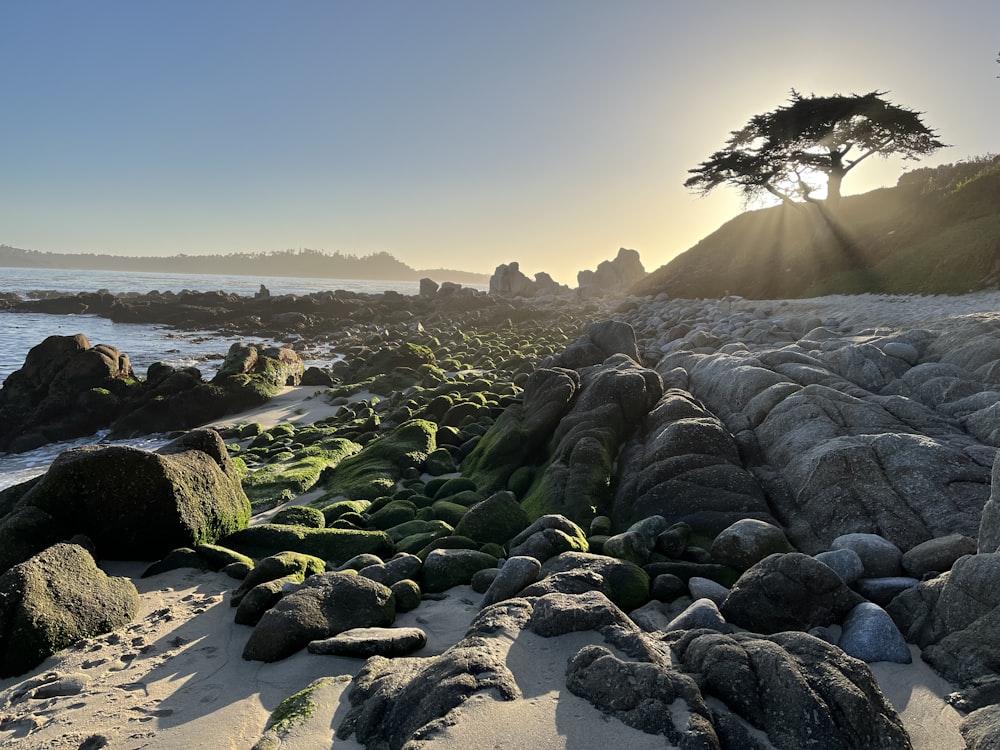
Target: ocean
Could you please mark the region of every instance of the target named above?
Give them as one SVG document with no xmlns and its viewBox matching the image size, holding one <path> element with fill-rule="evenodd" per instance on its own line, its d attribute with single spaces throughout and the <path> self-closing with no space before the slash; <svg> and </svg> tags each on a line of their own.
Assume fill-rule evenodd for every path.
<svg viewBox="0 0 1000 750">
<path fill-rule="evenodd" d="M 149 365 L 157 361 L 177 366 L 197 366 L 207 380 L 213 376 L 230 345 L 241 337 L 224 337 L 209 331 L 176 331 L 164 326 L 117 323 L 92 315 L 51 315 L 0 311 L 0 383 L 21 366 L 29 350 L 50 335 L 72 335 L 83 333 L 93 345 L 104 343 L 116 347 L 129 356 L 136 374 L 143 378 Z M 0 293 L 12 292 L 28 299 L 37 291 L 55 291 L 73 294 L 104 289 L 114 293 L 161 291 L 221 291 L 250 297 L 264 284 L 273 295 L 292 294 L 303 295 L 321 291 L 341 289 L 354 292 L 375 293 L 391 290 L 410 295 L 418 293 L 419 282 L 406 282 L 276 277 L 262 277 L 42 269 L 0 268 Z M 99 435 L 65 444 L 52 445 L 23 454 L 0 454 L 0 490 L 41 473 L 59 453 L 71 447 L 100 441 L 103 436 Z M 164 442 L 162 436 L 125 442 L 153 449 Z M 329 360 L 311 360 L 307 354 L 303 358 L 307 365 L 329 364 Z M 254 342 L 277 343 L 254 338 Z"/>
</svg>

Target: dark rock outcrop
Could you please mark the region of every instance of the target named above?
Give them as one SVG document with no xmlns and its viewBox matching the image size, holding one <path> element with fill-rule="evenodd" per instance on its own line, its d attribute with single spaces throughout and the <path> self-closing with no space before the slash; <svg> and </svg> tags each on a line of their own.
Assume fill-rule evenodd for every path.
<svg viewBox="0 0 1000 750">
<path fill-rule="evenodd" d="M 580 392 L 552 435 L 550 446 L 551 457 L 521 501 L 530 515 L 537 516 L 548 513 L 562 514 L 579 523 L 589 524 L 590 520 L 610 507 L 612 466 L 622 441 L 628 436 L 636 423 L 649 411 L 662 395 L 662 384 L 659 375 L 638 365 L 626 356 L 619 354 L 607 359 L 603 364 L 582 370 Z"/>
<path fill-rule="evenodd" d="M 652 515 L 661 515 L 671 523 L 682 521 L 713 534 L 743 518 L 754 518 L 774 524 L 763 490 L 754 475 L 744 467 L 737 444 L 725 426 L 689 393 L 679 389 L 669 389 L 652 409 L 638 424 L 638 430 L 626 441 L 619 459 L 619 481 L 612 507 L 612 515 L 618 525 L 623 527 Z"/>
<path fill-rule="evenodd" d="M 753 631 L 766 634 L 789 630 L 807 630 L 816 627 L 839 623 L 863 599 L 849 588 L 831 568 L 802 553 L 772 554 L 747 570 L 735 583 L 720 609 L 727 621 Z"/>
<path fill-rule="evenodd" d="M 85 436 L 110 425 L 118 415 L 122 399 L 134 377 L 128 356 L 113 347 L 102 344 L 93 347 L 83 333 L 72 336 L 50 336 L 30 350 L 22 367 L 9 375 L 0 390 L 0 452 L 20 452 L 36 448 L 47 443 Z"/>
</svg>

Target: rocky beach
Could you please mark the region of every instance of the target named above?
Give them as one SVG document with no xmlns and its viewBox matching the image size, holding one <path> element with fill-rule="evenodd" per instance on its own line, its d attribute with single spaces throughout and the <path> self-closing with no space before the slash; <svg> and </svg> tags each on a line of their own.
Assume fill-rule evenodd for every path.
<svg viewBox="0 0 1000 750">
<path fill-rule="evenodd" d="M 631 295 L 638 258 L 623 250 L 572 291 L 508 265 L 498 268 L 489 293 L 426 280 L 418 295 L 340 293 L 243 297 L 216 292 L 101 294 L 2 301 L 9 311 L 86 314 L 242 335 L 210 382 L 194 368 L 154 367 L 137 374 L 113 343 L 66 337 L 43 341 L 0 391 L 1 447 L 12 452 L 103 428 L 122 435 L 173 431 L 174 440 L 158 452 L 99 445 L 62 454 L 43 476 L 0 492 L 0 745 L 29 748 L 341 747 L 646 748 L 993 748 L 1000 742 L 1000 591 L 1000 490 L 992 491 L 1000 421 L 1000 291 L 954 296 L 857 295 L 788 300 L 694 299 Z M 313 362 L 329 352 L 327 367 L 302 367 L 305 351 Z M 285 342 L 281 347 L 256 346 L 254 336 Z"/>
</svg>

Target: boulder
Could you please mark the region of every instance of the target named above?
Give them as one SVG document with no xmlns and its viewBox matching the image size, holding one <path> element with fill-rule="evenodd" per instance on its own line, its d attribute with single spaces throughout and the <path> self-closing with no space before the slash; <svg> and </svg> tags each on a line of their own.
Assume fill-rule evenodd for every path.
<svg viewBox="0 0 1000 750">
<path fill-rule="evenodd" d="M 839 622 L 863 599 L 849 588 L 832 569 L 803 553 L 772 554 L 748 570 L 736 581 L 720 609 L 727 621 L 757 633 L 769 634 L 787 630 L 804 630 Z"/>
<path fill-rule="evenodd" d="M 869 663 L 882 661 L 906 664 L 911 663 L 912 659 L 907 643 L 887 612 L 876 604 L 869 602 L 861 602 L 849 613 L 842 625 L 842 633 L 837 645 L 848 655 Z"/>
<path fill-rule="evenodd" d="M 733 567 L 739 570 L 745 570 L 771 554 L 790 552 L 794 551 L 781 529 L 775 525 L 755 519 L 747 518 L 736 522 L 722 531 L 714 540 L 711 547 L 712 557 L 719 563 Z"/>
<path fill-rule="evenodd" d="M 255 587 L 263 583 L 278 579 L 288 579 L 300 583 L 310 576 L 327 571 L 325 561 L 317 557 L 297 552 L 285 551 L 260 560 L 246 576 L 231 597 L 231 606 L 238 606 L 246 594 Z"/>
<path fill-rule="evenodd" d="M 139 610 L 139 594 L 129 579 L 108 576 L 98 568 L 90 552 L 77 544 L 59 543 L 0 574 L 0 679 L 22 674 L 38 665 L 47 657 L 77 641 L 111 631 L 130 623 Z"/>
<path fill-rule="evenodd" d="M 482 543 L 493 543 L 504 545 L 531 524 L 531 519 L 511 492 L 503 491 L 493 494 L 485 500 L 470 507 L 455 526 L 453 533 L 471 538 Z"/>
<path fill-rule="evenodd" d="M 86 436 L 110 426 L 118 414 L 122 397 L 135 377 L 128 356 L 112 346 L 103 345 L 93 346 L 84 334 L 70 336 L 50 336 L 29 351 L 22 366 L 7 377 L 0 392 L 0 452 L 20 452 L 33 449 L 48 443 Z"/>
<path fill-rule="evenodd" d="M 551 558 L 542 564 L 540 582 L 534 586 L 544 585 L 546 578 L 560 574 L 576 575 L 587 574 L 595 575 L 603 590 L 606 585 L 609 597 L 613 603 L 627 612 L 649 601 L 649 577 L 643 569 L 631 562 L 588 553 L 568 551 Z M 527 589 L 522 595 L 529 595 Z"/>
<path fill-rule="evenodd" d="M 88 446 L 64 452 L 54 461 L 46 474 L 22 497 L 18 508 L 48 514 L 65 538 L 77 532 L 92 538 L 102 559 L 156 559 L 176 548 L 211 543 L 246 526 L 250 517 L 250 505 L 222 440 L 214 430 L 200 430 L 185 434 L 154 453 L 127 446 Z M 4 526 L 16 520 L 8 517 L 0 521 L 0 536 Z"/>
<path fill-rule="evenodd" d="M 709 600 L 718 606 L 721 606 L 728 596 L 730 592 L 728 588 L 713 580 L 696 576 L 692 576 L 688 581 L 688 588 L 692 597 L 696 600 L 703 599 Z"/>
<path fill-rule="evenodd" d="M 663 630 L 668 631 L 702 629 L 709 629 L 724 633 L 732 632 L 732 628 L 722 616 L 715 601 L 707 598 L 698 598 L 664 626 Z"/>
<path fill-rule="evenodd" d="M 365 627 L 382 627 L 391 625 L 395 617 L 394 597 L 390 589 L 372 580 L 353 574 L 333 572 L 312 576 L 265 613 L 253 630 L 243 652 L 243 659 L 271 662 L 284 658 L 307 646 L 310 641 L 325 639 L 354 628 Z"/>
<path fill-rule="evenodd" d="M 658 403 L 640 421 L 636 430 L 622 446 L 618 485 L 610 513 L 621 528 L 652 515 L 661 515 L 671 524 L 683 521 L 713 536 L 740 519 L 752 518 L 775 524 L 759 482 L 743 465 L 737 445 L 727 428 L 689 393 L 678 389 L 668 389 Z"/>
<path fill-rule="evenodd" d="M 315 654 L 364 658 L 379 656 L 392 658 L 406 656 L 422 648 L 427 642 L 427 635 L 423 630 L 414 627 L 398 628 L 367 627 L 348 630 L 330 638 L 311 641 L 307 647 L 309 652 Z"/>
<path fill-rule="evenodd" d="M 424 562 L 422 573 L 423 581 L 423 590 L 430 593 L 439 593 L 455 586 L 469 583 L 476 572 L 483 569 L 496 567 L 499 561 L 496 557 L 476 550 L 462 549 L 435 549 L 428 554 Z"/>
<path fill-rule="evenodd" d="M 839 536 L 832 541 L 831 550 L 850 549 L 857 553 L 862 563 L 865 577 L 874 578 L 898 576 L 902 571 L 902 553 L 897 546 L 880 535 L 867 533 L 853 533 Z"/>
<path fill-rule="evenodd" d="M 868 666 L 847 656 L 840 649 L 806 633 L 784 632 L 767 637 L 749 633 L 726 634 L 701 630 L 671 632 L 666 636 L 678 667 L 697 676 L 702 694 L 712 700 L 716 726 L 727 724 L 726 717 L 734 715 L 766 735 L 771 746 L 779 748 L 815 748 L 819 750 L 840 750 L 844 748 L 908 750 L 912 745 L 898 715 L 882 693 Z"/>
<path fill-rule="evenodd" d="M 813 558 L 829 566 L 847 585 L 853 585 L 864 573 L 864 566 L 858 553 L 852 549 L 845 548 L 818 553 Z"/>
<path fill-rule="evenodd" d="M 935 574 L 947 572 L 960 557 L 976 553 L 978 549 L 977 540 L 961 534 L 951 534 L 923 542 L 904 553 L 901 560 L 903 569 L 908 576 L 919 579 L 931 573 Z"/>
<path fill-rule="evenodd" d="M 481 607 L 485 607 L 518 595 L 522 590 L 536 581 L 541 571 L 541 564 L 536 558 L 525 556 L 515 556 L 506 560 L 499 569 L 483 596 Z"/>
</svg>

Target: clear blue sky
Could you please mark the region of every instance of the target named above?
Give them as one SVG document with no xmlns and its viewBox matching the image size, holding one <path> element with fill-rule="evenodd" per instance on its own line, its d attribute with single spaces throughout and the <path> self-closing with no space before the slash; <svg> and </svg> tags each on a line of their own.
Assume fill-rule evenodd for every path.
<svg viewBox="0 0 1000 750">
<path fill-rule="evenodd" d="M 312 248 L 358 254 L 387 251 L 416 268 L 448 267 L 489 272 L 499 263 L 517 260 L 528 273 L 547 269 L 559 280 L 575 283 L 575 272 L 613 256 L 620 246 L 636 248 L 650 271 L 693 244 L 741 209 L 737 194 L 723 188 L 703 200 L 682 188 L 688 173 L 752 115 L 781 105 L 791 88 L 817 95 L 888 90 L 891 102 L 916 109 L 951 147 L 923 162 L 931 165 L 1000 150 L 1000 3 L 995 0 L 846 0 L 836 3 L 768 1 L 576 0 L 267 1 L 257 0 L 33 1 L 0 3 L 0 243 L 43 251 L 170 255 Z M 847 194 L 895 183 L 903 163 L 890 161 L 862 165 L 843 184 Z"/>
</svg>

